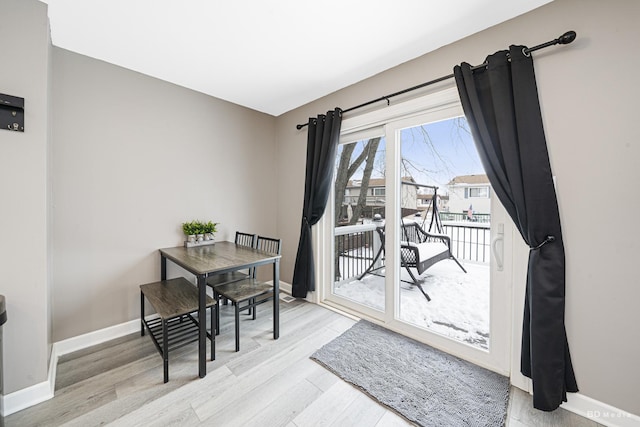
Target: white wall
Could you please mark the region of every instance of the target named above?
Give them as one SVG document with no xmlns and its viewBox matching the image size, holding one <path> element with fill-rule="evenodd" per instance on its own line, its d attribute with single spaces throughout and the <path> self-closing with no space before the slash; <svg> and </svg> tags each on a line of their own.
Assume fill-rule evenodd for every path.
<svg viewBox="0 0 640 427">
<path fill-rule="evenodd" d="M 449 212 L 460 213 L 466 212 L 472 204 L 474 214 L 491 214 L 491 200 L 488 196 L 483 198 L 477 197 L 469 197 L 465 198 L 465 188 L 468 192 L 469 187 L 455 186 L 448 187 L 449 193 Z M 489 189 L 491 196 L 493 191 Z M 476 188 L 480 186 L 470 186 Z"/>
<path fill-rule="evenodd" d="M 139 284 L 160 279 L 158 248 L 182 245 L 181 223 L 194 218 L 219 222 L 217 240 L 233 239 L 236 229 L 275 236 L 276 224 L 275 148 L 274 133 L 275 118 L 110 64 L 54 47 L 53 52 L 53 165 L 54 227 L 53 340 L 57 341 L 128 321 L 139 317 Z"/>
<path fill-rule="evenodd" d="M 4 338 L 4 393 L 8 394 L 46 380 L 50 345 L 48 267 L 48 204 L 49 94 L 50 47 L 47 5 L 36 1 L 2 0 L 0 4 L 0 51 L 4 52 L 0 71 L 0 93 L 25 98 L 25 133 L 0 129 L 0 293 L 6 296 L 8 322 L 3 326 Z"/>
<path fill-rule="evenodd" d="M 478 65 L 489 54 L 513 44 L 535 45 L 554 38 L 570 29 L 577 31 L 578 38 L 572 45 L 547 49 L 534 54 L 537 78 L 552 167 L 557 179 L 557 187 L 567 255 L 567 289 L 566 322 L 570 348 L 581 394 L 640 416 L 640 402 L 638 398 L 640 343 L 637 339 L 640 313 L 637 306 L 640 296 L 636 267 L 640 244 L 637 233 L 629 233 L 616 226 L 622 217 L 627 224 L 640 209 L 640 198 L 627 197 L 639 181 L 640 131 L 635 121 L 636 101 L 640 93 L 632 78 L 640 68 L 637 45 L 640 35 L 637 19 L 640 15 L 640 2 L 633 0 L 556 0 L 543 7 L 409 62 L 278 117 L 276 130 L 279 167 L 278 232 L 284 239 L 282 279 L 291 281 L 299 233 L 303 191 L 306 132 L 296 130 L 294 125 L 337 106 L 345 108 L 451 73 L 453 66 L 463 61 Z M 619 207 L 612 211 L 601 211 L 592 204 L 594 194 L 616 200 Z"/>
</svg>

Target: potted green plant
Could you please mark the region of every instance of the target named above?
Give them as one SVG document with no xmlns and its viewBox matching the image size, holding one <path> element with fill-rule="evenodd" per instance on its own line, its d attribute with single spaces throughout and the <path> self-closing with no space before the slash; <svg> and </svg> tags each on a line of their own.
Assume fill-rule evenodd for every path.
<svg viewBox="0 0 640 427">
<path fill-rule="evenodd" d="M 186 241 L 192 243 L 196 241 L 197 227 L 195 223 L 195 221 L 190 221 L 182 224 L 182 230 L 186 237 Z"/>
<path fill-rule="evenodd" d="M 185 246 L 190 247 L 205 244 L 214 244 L 214 234 L 217 230 L 218 223 L 214 223 L 210 221 L 206 222 L 195 220 L 190 221 L 182 224 L 182 230 L 186 237 Z"/>
<path fill-rule="evenodd" d="M 203 242 L 204 240 L 204 224 L 200 221 L 193 221 L 194 225 L 196 237 L 197 242 Z"/>
<path fill-rule="evenodd" d="M 217 231 L 217 227 L 218 223 L 214 223 L 210 221 L 208 222 L 203 224 L 203 228 L 205 235 L 205 240 L 209 240 L 213 241 L 215 237 L 214 235 Z"/>
</svg>

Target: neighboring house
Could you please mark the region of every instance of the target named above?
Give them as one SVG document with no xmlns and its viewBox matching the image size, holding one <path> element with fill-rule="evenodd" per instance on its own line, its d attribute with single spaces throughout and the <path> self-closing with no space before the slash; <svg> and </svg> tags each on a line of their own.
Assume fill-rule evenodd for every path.
<svg viewBox="0 0 640 427">
<path fill-rule="evenodd" d="M 371 178 L 366 192 L 366 206 L 384 206 L 386 201 L 385 178 Z M 410 185 L 403 185 L 401 197 L 403 208 L 414 209 L 418 209 L 418 196 L 417 187 Z M 362 180 L 350 180 L 347 185 L 343 206 L 349 205 L 356 206 L 361 192 Z M 406 182 L 415 183 L 414 179 L 410 177 L 403 177 L 401 181 Z"/>
<path fill-rule="evenodd" d="M 432 209 L 431 204 L 432 204 L 433 194 L 427 194 L 417 193 L 417 209 L 422 210 Z M 449 195 L 443 195 L 437 194 L 437 207 L 440 212 L 448 211 L 449 207 Z"/>
<path fill-rule="evenodd" d="M 491 190 L 489 181 L 486 174 L 480 175 L 466 175 L 454 177 L 447 185 L 449 192 L 449 212 L 456 213 L 466 213 L 470 206 L 472 206 L 473 212 L 479 214 L 489 214 L 491 205 Z"/>
<path fill-rule="evenodd" d="M 369 185 L 366 191 L 366 206 L 384 206 L 385 202 L 385 178 L 371 178 L 369 181 Z M 361 193 L 362 180 L 349 180 L 345 193 L 344 204 L 351 204 L 352 206 L 356 205 Z"/>
<path fill-rule="evenodd" d="M 403 177 L 402 181 L 406 185 L 402 185 L 401 200 L 401 205 L 404 211 L 424 211 L 433 209 L 431 206 L 433 194 L 419 184 L 411 177 Z M 366 206 L 373 209 L 365 209 L 364 213 L 367 217 L 374 212 L 379 213 L 384 212 L 377 208 L 385 207 L 386 197 L 385 186 L 386 180 L 383 178 L 371 178 L 367 189 L 366 200 Z M 345 191 L 345 195 L 343 203 L 341 216 L 346 217 L 348 204 L 354 207 L 357 203 L 360 195 L 362 182 L 359 180 L 350 180 Z M 437 194 L 437 207 L 440 212 L 445 212 L 449 210 L 449 196 Z"/>
</svg>

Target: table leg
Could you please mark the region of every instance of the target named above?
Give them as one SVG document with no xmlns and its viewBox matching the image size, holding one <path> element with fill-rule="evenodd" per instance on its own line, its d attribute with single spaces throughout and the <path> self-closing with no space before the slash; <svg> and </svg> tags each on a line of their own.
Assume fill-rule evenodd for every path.
<svg viewBox="0 0 640 427">
<path fill-rule="evenodd" d="M 273 265 L 273 283 L 274 289 L 273 312 L 273 329 L 274 339 L 279 339 L 279 263 L 280 259 L 276 259 Z"/>
<path fill-rule="evenodd" d="M 206 275 L 197 275 L 197 282 L 199 294 L 199 309 L 198 313 L 199 335 L 199 353 L 198 357 L 199 365 L 199 377 L 203 379 L 206 375 L 206 343 L 207 339 L 206 332 Z M 216 332 L 212 331 L 212 335 Z"/>
</svg>

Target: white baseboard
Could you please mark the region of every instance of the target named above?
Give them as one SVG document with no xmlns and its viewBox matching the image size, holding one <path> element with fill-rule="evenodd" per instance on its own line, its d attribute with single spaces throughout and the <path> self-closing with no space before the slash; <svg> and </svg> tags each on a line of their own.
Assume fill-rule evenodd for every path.
<svg viewBox="0 0 640 427">
<path fill-rule="evenodd" d="M 19 411 L 50 399 L 53 397 L 53 391 L 51 386 L 53 383 L 48 380 L 17 391 L 4 396 L 4 412 L 3 416 L 7 416 Z"/>
<path fill-rule="evenodd" d="M 640 427 L 640 417 L 578 393 L 567 393 L 567 402 L 563 403 L 560 407 L 566 410 L 591 420 L 608 427 Z M 530 379 L 522 376 L 526 381 L 520 383 L 514 382 L 512 375 L 511 384 L 530 394 L 531 394 L 531 388 Z"/>
<path fill-rule="evenodd" d="M 280 291 L 284 292 L 290 295 L 291 295 L 292 289 L 292 285 L 288 283 L 284 282 L 280 280 L 279 283 L 279 287 Z M 273 280 L 270 280 L 266 282 L 265 283 L 273 284 Z"/>
<path fill-rule="evenodd" d="M 78 336 L 54 343 L 54 348 L 59 356 L 65 355 L 73 352 L 114 339 L 140 331 L 140 320 L 137 319 Z"/>
<path fill-rule="evenodd" d="M 567 402 L 563 403 L 560 407 L 603 425 L 610 427 L 640 427 L 640 416 L 632 414 L 604 403 L 578 393 L 567 393 Z"/>
<path fill-rule="evenodd" d="M 54 396 L 55 384 L 55 379 L 57 367 L 58 356 L 54 345 L 52 348 L 49 364 L 47 380 L 29 387 L 17 391 L 3 396 L 2 413 L 3 417 L 14 413 L 50 399 Z"/>
<path fill-rule="evenodd" d="M 292 291 L 292 285 L 288 283 L 281 281 L 280 280 L 279 286 L 281 291 L 282 291 L 290 295 L 291 295 Z"/>
<path fill-rule="evenodd" d="M 140 320 L 138 319 L 110 327 L 64 340 L 53 344 L 50 358 L 48 376 L 47 381 L 42 382 L 6 395 L 3 398 L 3 415 L 6 416 L 40 403 L 50 399 L 54 396 L 56 374 L 58 360 L 60 356 L 98 344 L 130 334 L 140 330 Z"/>
</svg>

